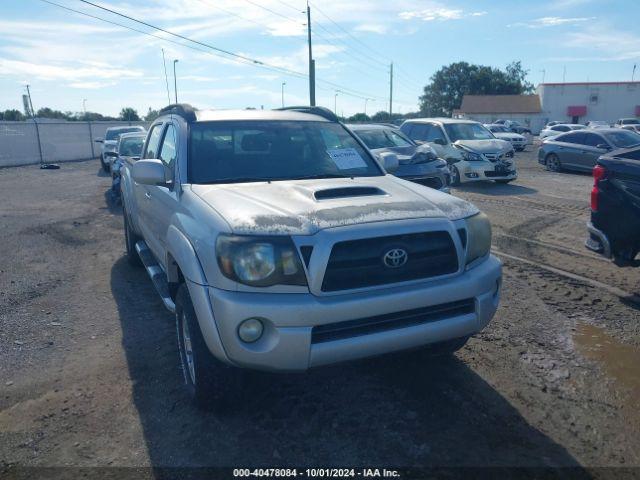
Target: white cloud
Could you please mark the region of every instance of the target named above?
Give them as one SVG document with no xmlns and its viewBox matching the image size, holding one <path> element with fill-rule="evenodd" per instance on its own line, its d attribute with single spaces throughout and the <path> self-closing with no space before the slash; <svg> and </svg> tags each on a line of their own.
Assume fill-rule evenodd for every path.
<svg viewBox="0 0 640 480">
<path fill-rule="evenodd" d="M 86 89 L 91 90 L 100 89 L 116 85 L 116 82 L 100 82 L 94 81 L 96 82 L 87 81 L 89 82 L 76 82 L 68 84 L 69 87 L 77 89 Z"/>
<path fill-rule="evenodd" d="M 457 8 L 452 8 L 441 6 L 438 4 L 433 4 L 432 6 L 418 10 L 403 11 L 399 13 L 399 17 L 405 20 L 419 19 L 425 21 L 438 21 L 459 20 L 466 17 L 476 17 L 486 15 L 486 11 L 465 12 L 464 10 Z"/>
<path fill-rule="evenodd" d="M 382 24 L 359 24 L 354 29 L 355 31 L 372 33 L 383 34 L 387 33 L 389 29 L 388 25 Z"/>
<path fill-rule="evenodd" d="M 544 28 L 546 27 L 565 26 L 569 25 L 573 26 L 594 20 L 594 17 L 566 17 L 549 16 L 545 17 L 541 17 L 528 22 L 520 22 L 508 25 L 510 27 Z"/>
<path fill-rule="evenodd" d="M 0 58 L 0 74 L 17 76 L 21 77 L 25 76 L 45 80 L 65 80 L 72 81 L 82 79 L 104 78 L 105 79 L 122 79 L 139 78 L 143 76 L 142 72 L 137 70 L 117 68 L 118 67 L 102 68 L 91 66 L 73 67 L 12 60 L 4 58 Z"/>
<path fill-rule="evenodd" d="M 568 33 L 563 43 L 564 47 L 574 48 L 583 52 L 583 54 L 572 56 L 550 58 L 549 61 L 616 61 L 637 60 L 640 56 L 640 35 L 634 33 L 617 30 L 609 27 L 605 25 L 589 27 L 583 31 Z"/>
</svg>

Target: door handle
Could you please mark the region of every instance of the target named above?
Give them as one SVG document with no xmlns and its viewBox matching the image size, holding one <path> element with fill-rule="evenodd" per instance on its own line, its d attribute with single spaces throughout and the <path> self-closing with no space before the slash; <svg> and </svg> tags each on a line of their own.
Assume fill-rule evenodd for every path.
<svg viewBox="0 0 640 480">
<path fill-rule="evenodd" d="M 151 199 L 151 195 L 147 190 L 145 193 L 145 197 L 148 199 Z"/>
</svg>

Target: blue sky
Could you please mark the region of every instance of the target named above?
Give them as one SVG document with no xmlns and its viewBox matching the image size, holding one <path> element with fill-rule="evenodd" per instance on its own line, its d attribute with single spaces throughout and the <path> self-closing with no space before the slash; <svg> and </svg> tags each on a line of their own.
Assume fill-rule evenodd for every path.
<svg viewBox="0 0 640 480">
<path fill-rule="evenodd" d="M 520 59 L 534 84 L 542 82 L 544 68 L 546 82 L 562 81 L 565 67 L 567 81 L 605 81 L 630 80 L 634 63 L 640 63 L 640 33 L 636 27 L 640 14 L 640 0 L 334 0 L 312 0 L 314 53 L 318 80 L 317 103 L 347 115 L 363 110 L 367 99 L 367 113 L 388 108 L 388 62 L 395 62 L 394 112 L 416 111 L 421 88 L 440 66 L 461 60 L 499 67 Z M 167 42 L 168 35 L 156 32 L 157 39 L 73 13 L 38 0 L 0 1 L 0 110 L 20 107 L 25 84 L 30 83 L 35 109 L 45 106 L 66 111 L 81 111 L 84 98 L 88 110 L 116 115 L 123 106 L 132 106 L 142 113 L 168 104 L 161 49 L 165 49 L 173 97 L 172 61 L 177 58 L 179 100 L 204 108 L 280 107 L 282 82 L 286 82 L 285 99 L 286 104 L 308 104 L 308 80 L 260 68 Z M 99 4 L 191 38 L 292 71 L 307 72 L 305 0 L 93 0 Z M 62 5 L 147 31 L 153 31 L 75 0 L 52 0 Z"/>
</svg>

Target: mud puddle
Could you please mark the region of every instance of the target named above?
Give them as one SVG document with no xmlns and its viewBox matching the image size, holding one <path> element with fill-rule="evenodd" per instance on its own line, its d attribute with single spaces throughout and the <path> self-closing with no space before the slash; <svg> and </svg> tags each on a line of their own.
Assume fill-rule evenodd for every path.
<svg viewBox="0 0 640 480">
<path fill-rule="evenodd" d="M 640 406 L 640 349 L 632 346 L 623 344 L 607 334 L 602 328 L 583 323 L 578 323 L 573 338 L 578 351 L 585 357 L 601 364 L 604 370 L 615 382 L 627 405 L 636 413 L 632 414 L 640 421 L 638 410 Z"/>
</svg>

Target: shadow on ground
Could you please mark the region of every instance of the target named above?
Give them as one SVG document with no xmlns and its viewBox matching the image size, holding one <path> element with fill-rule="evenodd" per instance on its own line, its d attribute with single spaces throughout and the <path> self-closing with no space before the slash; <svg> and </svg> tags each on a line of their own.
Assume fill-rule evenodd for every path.
<svg viewBox="0 0 640 480">
<path fill-rule="evenodd" d="M 133 385 L 133 395 L 143 428 L 150 459 L 154 467 L 336 466 L 531 466 L 577 466 L 576 460 L 561 446 L 530 425 L 510 403 L 457 357 L 435 360 L 417 351 L 319 369 L 303 374 L 252 374 L 248 386 L 233 413 L 203 413 L 192 406 L 184 391 L 182 374 L 179 364 L 173 316 L 164 309 L 143 269 L 130 267 L 122 257 L 114 264 L 111 274 L 111 289 L 118 306 L 123 334 L 123 344 Z"/>
<path fill-rule="evenodd" d="M 520 185 L 510 183 L 508 184 L 503 184 L 492 182 L 479 182 L 475 183 L 463 184 L 453 188 L 457 190 L 492 196 L 526 195 L 538 193 L 536 189 L 531 188 Z"/>
</svg>

